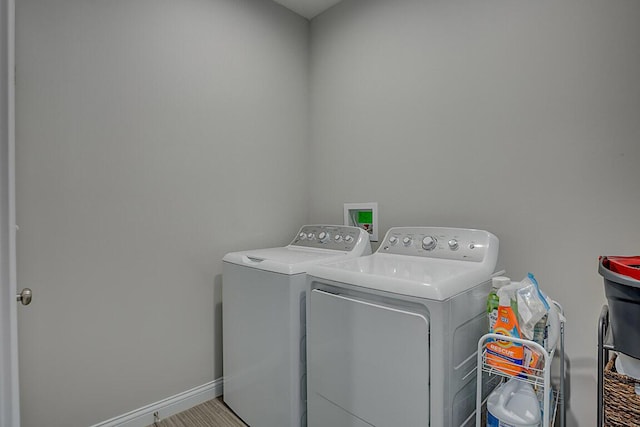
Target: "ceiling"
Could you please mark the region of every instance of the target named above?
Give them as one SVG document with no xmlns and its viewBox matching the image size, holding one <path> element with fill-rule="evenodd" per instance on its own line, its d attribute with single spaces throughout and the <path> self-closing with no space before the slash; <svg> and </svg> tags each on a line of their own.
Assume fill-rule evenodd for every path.
<svg viewBox="0 0 640 427">
<path fill-rule="evenodd" d="M 342 0 L 274 0 L 275 2 L 280 4 L 302 16 L 308 19 L 312 19 L 312 18 L 336 4 Z"/>
</svg>

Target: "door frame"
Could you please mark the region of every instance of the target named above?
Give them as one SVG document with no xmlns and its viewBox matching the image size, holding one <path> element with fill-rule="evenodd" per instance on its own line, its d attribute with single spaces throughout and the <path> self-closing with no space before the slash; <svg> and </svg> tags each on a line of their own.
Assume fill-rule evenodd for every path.
<svg viewBox="0 0 640 427">
<path fill-rule="evenodd" d="M 20 420 L 18 362 L 16 258 L 15 165 L 15 0 L 0 0 L 1 33 L 0 38 L 0 68 L 0 121 L 2 130 L 0 138 L 0 293 L 0 427 L 20 427 Z"/>
</svg>

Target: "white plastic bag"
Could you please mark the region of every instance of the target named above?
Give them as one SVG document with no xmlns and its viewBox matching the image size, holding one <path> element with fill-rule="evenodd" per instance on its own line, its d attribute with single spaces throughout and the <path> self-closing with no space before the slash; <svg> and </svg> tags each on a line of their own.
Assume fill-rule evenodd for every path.
<svg viewBox="0 0 640 427">
<path fill-rule="evenodd" d="M 522 280 L 516 294 L 519 320 L 521 333 L 526 339 L 533 340 L 535 325 L 549 312 L 549 306 L 546 300 L 541 294 L 536 280 L 533 274 L 529 273 L 526 278 Z"/>
</svg>

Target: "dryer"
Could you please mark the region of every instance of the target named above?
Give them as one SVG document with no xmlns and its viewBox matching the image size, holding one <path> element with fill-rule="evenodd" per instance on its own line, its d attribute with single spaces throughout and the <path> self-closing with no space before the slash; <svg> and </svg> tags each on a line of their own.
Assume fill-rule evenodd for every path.
<svg viewBox="0 0 640 427">
<path fill-rule="evenodd" d="M 487 331 L 486 300 L 498 258 L 498 239 L 488 231 L 454 228 L 426 227 L 398 227 L 389 230 L 375 254 L 355 259 L 311 267 L 308 272 L 309 291 L 307 332 L 308 378 L 308 427 L 378 427 L 458 426 L 474 424 L 476 351 L 478 339 Z"/>
<path fill-rule="evenodd" d="M 289 246 L 229 253 L 223 259 L 223 401 L 250 427 L 306 427 L 306 350 L 305 336 L 306 308 L 306 270 L 313 265 L 371 254 L 368 233 L 356 227 L 321 225 L 307 225 L 302 227 Z"/>
</svg>

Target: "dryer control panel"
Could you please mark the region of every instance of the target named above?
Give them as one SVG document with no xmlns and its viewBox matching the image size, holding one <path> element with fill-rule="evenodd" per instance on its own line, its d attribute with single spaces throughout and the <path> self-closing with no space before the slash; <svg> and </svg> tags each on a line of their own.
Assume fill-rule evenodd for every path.
<svg viewBox="0 0 640 427">
<path fill-rule="evenodd" d="M 389 229 L 377 253 L 383 253 L 456 260 L 461 261 L 482 262 L 490 258 L 496 259 L 498 252 L 498 240 L 496 236 L 486 231 L 473 229 L 434 227 L 397 227 Z"/>
<path fill-rule="evenodd" d="M 319 248 L 351 252 L 358 246 L 365 244 L 370 245 L 367 233 L 363 230 L 357 227 L 345 226 L 321 225 L 305 225 L 300 230 L 290 245 L 312 248 Z"/>
</svg>

